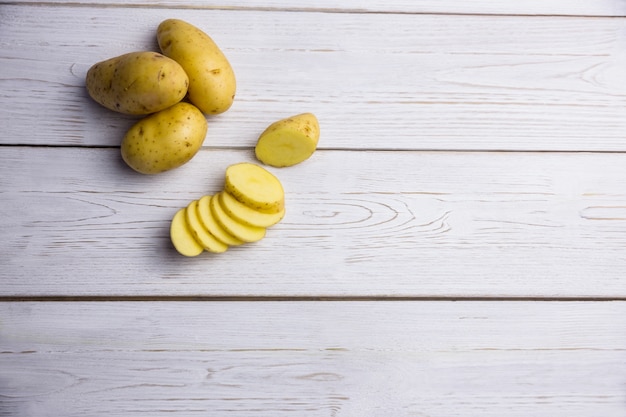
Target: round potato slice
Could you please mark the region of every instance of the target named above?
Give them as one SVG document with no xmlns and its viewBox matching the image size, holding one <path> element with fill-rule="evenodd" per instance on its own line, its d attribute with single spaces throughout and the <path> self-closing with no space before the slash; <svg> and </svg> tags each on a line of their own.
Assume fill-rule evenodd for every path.
<svg viewBox="0 0 626 417">
<path fill-rule="evenodd" d="M 265 228 L 247 225 L 239 222 L 227 215 L 219 203 L 217 196 L 212 196 L 210 203 L 210 208 L 216 220 L 224 229 L 237 238 L 248 243 L 259 241 L 265 236 L 266 230 Z"/>
<path fill-rule="evenodd" d="M 199 218 L 198 207 L 198 200 L 194 200 L 187 206 L 186 213 L 186 220 L 195 239 L 208 251 L 214 253 L 223 253 L 228 249 L 228 245 L 219 240 L 206 229 Z"/>
<path fill-rule="evenodd" d="M 240 245 L 246 242 L 235 237 L 224 229 L 217 221 L 212 213 L 210 206 L 210 202 L 213 197 L 214 196 L 208 195 L 202 197 L 198 202 L 198 212 L 199 218 L 202 224 L 212 235 L 225 244 L 232 246 Z"/>
<path fill-rule="evenodd" d="M 252 209 L 269 213 L 278 213 L 284 209 L 284 191 L 281 183 L 274 175 L 262 167 L 252 163 L 243 162 L 231 165 L 226 169 L 226 173 L 224 190 L 229 193 L 239 201 Z"/>
<path fill-rule="evenodd" d="M 170 236 L 172 243 L 177 251 L 182 255 L 189 257 L 199 256 L 205 250 L 194 238 L 186 220 L 186 207 L 178 211 L 173 217 L 170 228 Z"/>
<path fill-rule="evenodd" d="M 285 210 L 284 208 L 277 213 L 265 213 L 251 208 L 240 202 L 230 194 L 222 190 L 218 195 L 219 202 L 226 213 L 232 218 L 240 222 L 251 226 L 262 227 L 270 227 L 276 224 L 282 220 L 285 214 Z"/>
</svg>

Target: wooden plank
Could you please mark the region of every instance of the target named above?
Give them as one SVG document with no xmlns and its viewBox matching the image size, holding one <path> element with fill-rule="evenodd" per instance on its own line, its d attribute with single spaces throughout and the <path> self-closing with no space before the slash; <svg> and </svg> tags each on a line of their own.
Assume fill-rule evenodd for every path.
<svg viewBox="0 0 626 417">
<path fill-rule="evenodd" d="M 225 254 L 183 258 L 174 251 L 169 240 L 169 221 L 176 211 L 193 200 L 221 190 L 225 168 L 232 163 L 255 160 L 249 151 L 202 150 L 190 163 L 176 170 L 156 176 L 137 175 L 122 163 L 118 149 L 42 148 L 7 147 L 0 161 L 0 265 L 1 296 L 37 295 L 379 296 L 514 297 L 626 297 L 626 199 L 625 154 L 482 153 L 378 152 L 319 151 L 303 165 L 275 171 L 286 189 L 287 215 L 261 242 L 233 248 Z"/>
<path fill-rule="evenodd" d="M 250 302 L 36 303 L 0 303 L 0 410 L 8 415 L 48 416 L 209 415 L 255 416 L 332 415 L 359 416 L 468 416 L 623 416 L 626 376 L 626 303 L 622 302 L 311 302 Z"/>
<path fill-rule="evenodd" d="M 579 0 L 575 1 L 557 0 L 527 0 L 522 2 L 513 0 L 500 1 L 480 0 L 467 1 L 457 0 L 438 1 L 434 0 L 362 0 L 354 4 L 332 0 L 319 0 L 307 3 L 291 0 L 255 0 L 220 2 L 210 2 L 199 0 L 186 0 L 184 4 L 176 0 L 134 0 L 130 1 L 116 0 L 109 0 L 105 2 L 98 0 L 47 0 L 47 4 L 79 4 L 154 7 L 163 7 L 174 8 L 189 7 L 203 9 L 245 9 L 344 12 L 362 13 L 364 12 L 450 14 L 483 14 L 550 15 L 599 16 L 626 16 L 626 5 L 620 0 Z M 19 3 L 41 3 L 41 0 L 19 0 Z"/>
<path fill-rule="evenodd" d="M 160 20 L 175 16 L 207 29 L 223 48 L 236 70 L 239 88 L 236 101 L 230 112 L 211 119 L 206 147 L 252 147 L 259 133 L 272 121 L 301 111 L 314 111 L 323 125 L 320 147 L 327 149 L 507 150 L 626 151 L 626 90 L 622 75 L 626 62 L 623 20 L 598 18 L 547 18 L 520 16 L 480 16 L 355 13 L 304 13 L 245 10 L 182 10 L 107 7 L 32 5 L 3 5 L 0 15 L 0 37 L 4 40 L 0 56 L 0 122 L 4 128 L 0 144 L 116 146 L 134 119 L 103 110 L 86 96 L 83 77 L 92 63 L 133 50 L 157 48 L 153 33 Z"/>
</svg>

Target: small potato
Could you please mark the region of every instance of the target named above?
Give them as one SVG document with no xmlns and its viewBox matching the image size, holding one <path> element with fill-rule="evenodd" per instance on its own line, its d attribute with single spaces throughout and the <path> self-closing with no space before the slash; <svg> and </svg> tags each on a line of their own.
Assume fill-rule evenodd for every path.
<svg viewBox="0 0 626 417">
<path fill-rule="evenodd" d="M 258 160 L 267 165 L 278 167 L 286 167 L 298 164 L 311 157 L 315 151 L 319 140 L 320 132 L 319 124 L 316 116 L 311 113 L 303 113 L 273 123 L 260 135 L 255 148 L 255 154 Z"/>
<path fill-rule="evenodd" d="M 141 120 L 131 127 L 124 137 L 121 144 L 121 152 L 123 160 L 133 169 L 144 174 L 155 174 L 176 168 L 188 162 L 200 149 L 204 141 L 208 128 L 205 116 L 194 106 L 185 102 L 180 102 L 169 108 L 148 116 Z"/>
<path fill-rule="evenodd" d="M 132 52 L 94 64 L 87 72 L 86 81 L 86 87 L 89 94 L 96 102 L 111 110 L 121 113 L 133 115 L 145 115 L 165 109 L 181 101 L 186 95 L 189 83 L 188 77 L 182 67 L 175 61 L 161 54 L 154 52 Z"/>
<path fill-rule="evenodd" d="M 161 22 L 157 30 L 157 40 L 162 53 L 176 61 L 182 66 L 189 77 L 188 99 L 204 113 L 208 115 L 215 115 L 227 111 L 232 105 L 236 90 L 236 81 L 234 72 L 228 60 L 212 38 L 198 28 L 184 21 L 176 19 L 169 19 Z"/>
</svg>

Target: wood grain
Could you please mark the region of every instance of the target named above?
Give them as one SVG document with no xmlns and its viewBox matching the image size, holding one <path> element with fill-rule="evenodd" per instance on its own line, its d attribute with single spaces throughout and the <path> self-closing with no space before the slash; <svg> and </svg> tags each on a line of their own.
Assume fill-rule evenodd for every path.
<svg viewBox="0 0 626 417">
<path fill-rule="evenodd" d="M 6 415 L 51 416 L 206 415 L 261 416 L 273 415 L 342 416 L 499 416 L 623 416 L 626 398 L 626 335 L 626 302 L 577 303 L 477 302 L 358 302 L 124 303 L 87 303 L 0 303 L 0 381 L 1 411 Z"/>
<path fill-rule="evenodd" d="M 255 160 L 249 151 L 202 150 L 188 165 L 156 177 L 135 174 L 121 162 L 118 149 L 42 148 L 4 148 L 0 166 L 0 186 L 3 203 L 0 209 L 0 239 L 3 243 L 0 293 L 5 296 L 73 295 L 343 296 L 550 297 L 626 297 L 626 255 L 626 177 L 622 176 L 625 154 L 372 152 L 320 151 L 306 163 L 289 169 L 274 169 L 286 189 L 287 215 L 261 242 L 234 248 L 225 254 L 183 258 L 172 249 L 169 239 L 169 223 L 174 213 L 192 200 L 222 190 L 225 167 L 232 163 Z"/>
<path fill-rule="evenodd" d="M 134 120 L 100 108 L 85 94 L 84 75 L 93 63 L 133 50 L 156 49 L 154 29 L 165 18 L 177 16 L 206 29 L 224 50 L 236 70 L 239 85 L 236 101 L 229 113 L 211 119 L 206 146 L 225 148 L 250 147 L 268 124 L 280 118 L 308 110 L 318 114 L 322 127 L 321 149 L 626 151 L 626 89 L 622 70 L 626 65 L 626 33 L 623 20 L 606 18 L 457 15 L 436 15 L 335 13 L 239 10 L 203 10 L 109 7 L 3 5 L 0 20 L 1 51 L 0 118 L 3 128 L 0 144 L 41 145 L 116 146 Z"/>
</svg>

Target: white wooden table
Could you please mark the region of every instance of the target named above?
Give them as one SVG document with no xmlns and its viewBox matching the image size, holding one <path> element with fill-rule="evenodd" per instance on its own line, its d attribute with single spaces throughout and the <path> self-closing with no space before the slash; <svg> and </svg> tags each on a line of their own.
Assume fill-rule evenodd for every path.
<svg viewBox="0 0 626 417">
<path fill-rule="evenodd" d="M 626 0 L 451 1 L 369 0 L 351 2 L 278 0 L 221 2 L 158 0 L 0 1 L 0 416 L 418 416 L 509 416 L 626 417 Z M 205 29 L 225 51 L 237 73 L 238 95 L 230 112 L 211 118 L 203 150 L 186 166 L 157 176 L 142 176 L 125 167 L 118 152 L 122 135 L 136 119 L 107 112 L 88 98 L 83 84 L 86 71 L 95 62 L 127 52 L 157 48 L 154 32 L 159 22 L 175 16 Z M 287 216 L 263 241 L 229 250 L 226 254 L 184 258 L 173 250 L 168 235 L 171 216 L 191 200 L 220 190 L 226 165 L 254 160 L 253 149 L 257 136 L 271 121 L 307 110 L 319 116 L 322 133 L 318 152 L 301 166 L 273 170 L 286 188 Z"/>
</svg>

